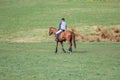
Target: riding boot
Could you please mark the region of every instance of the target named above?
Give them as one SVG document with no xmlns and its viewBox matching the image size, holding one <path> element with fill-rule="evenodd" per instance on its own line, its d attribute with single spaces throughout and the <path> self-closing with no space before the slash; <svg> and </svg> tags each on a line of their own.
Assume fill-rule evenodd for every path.
<svg viewBox="0 0 120 80">
<path fill-rule="evenodd" d="M 58 41 L 58 34 L 56 34 L 56 38 L 55 41 Z"/>
</svg>

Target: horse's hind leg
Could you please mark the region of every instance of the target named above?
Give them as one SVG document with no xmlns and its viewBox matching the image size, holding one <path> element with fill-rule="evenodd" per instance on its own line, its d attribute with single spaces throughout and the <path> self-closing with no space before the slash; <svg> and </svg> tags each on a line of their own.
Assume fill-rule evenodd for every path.
<svg viewBox="0 0 120 80">
<path fill-rule="evenodd" d="M 72 46 L 70 46 L 69 51 L 72 52 Z"/>
<path fill-rule="evenodd" d="M 72 52 L 72 41 L 68 41 L 69 45 L 70 45 L 69 50 L 69 52 Z"/>
<path fill-rule="evenodd" d="M 63 46 L 63 42 L 61 42 L 62 49 L 65 54 L 66 52 Z"/>
</svg>

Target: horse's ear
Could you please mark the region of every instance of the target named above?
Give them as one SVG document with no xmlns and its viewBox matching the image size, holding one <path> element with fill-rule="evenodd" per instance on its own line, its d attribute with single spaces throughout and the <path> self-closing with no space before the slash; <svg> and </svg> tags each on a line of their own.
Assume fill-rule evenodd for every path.
<svg viewBox="0 0 120 80">
<path fill-rule="evenodd" d="M 50 28 L 53 28 L 53 26 L 50 26 Z"/>
</svg>

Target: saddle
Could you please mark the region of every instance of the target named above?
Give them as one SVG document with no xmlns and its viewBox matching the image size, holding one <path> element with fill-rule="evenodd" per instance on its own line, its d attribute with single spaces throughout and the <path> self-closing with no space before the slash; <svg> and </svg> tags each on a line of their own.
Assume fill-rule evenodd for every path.
<svg viewBox="0 0 120 80">
<path fill-rule="evenodd" d="M 59 41 L 64 40 L 65 42 L 65 30 L 63 31 L 58 35 Z"/>
</svg>

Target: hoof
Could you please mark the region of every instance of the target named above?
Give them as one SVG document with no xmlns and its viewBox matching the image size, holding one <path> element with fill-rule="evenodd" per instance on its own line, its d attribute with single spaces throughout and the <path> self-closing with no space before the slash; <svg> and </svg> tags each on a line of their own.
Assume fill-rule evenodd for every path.
<svg viewBox="0 0 120 80">
<path fill-rule="evenodd" d="M 55 50 L 55 55 L 57 53 Z"/>
<path fill-rule="evenodd" d="M 67 51 L 67 53 L 72 54 L 72 51 Z"/>
<path fill-rule="evenodd" d="M 66 51 L 62 51 L 65 53 L 66 53 Z"/>
<path fill-rule="evenodd" d="M 65 51 L 63 47 L 62 49 L 64 53 L 66 53 L 66 49 Z"/>
</svg>

